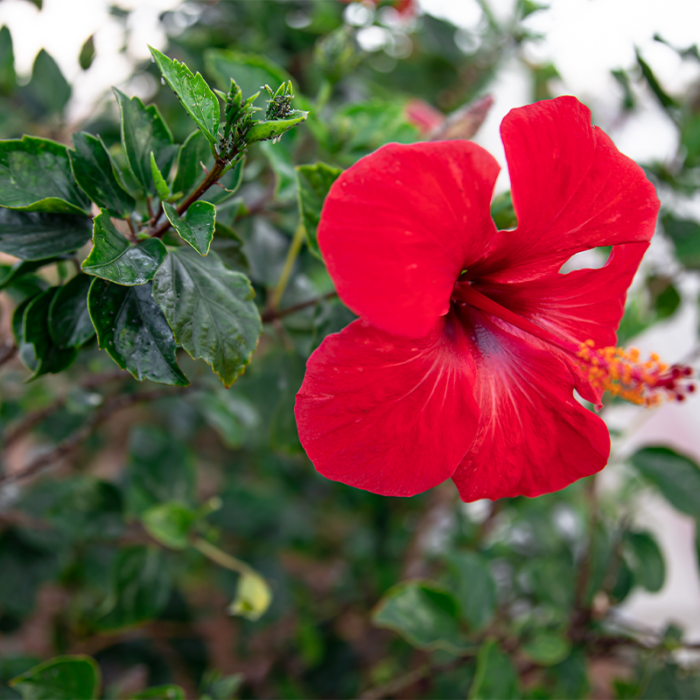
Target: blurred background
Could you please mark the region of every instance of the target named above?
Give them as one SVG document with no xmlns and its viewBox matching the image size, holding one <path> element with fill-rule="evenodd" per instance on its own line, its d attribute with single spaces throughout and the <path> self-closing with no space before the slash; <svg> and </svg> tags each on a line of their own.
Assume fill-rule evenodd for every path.
<svg viewBox="0 0 700 700">
<path fill-rule="evenodd" d="M 390 588 L 405 578 L 471 578 L 453 562 L 456 551 L 478 552 L 494 583 L 494 612 L 515 639 L 539 629 L 558 630 L 576 581 L 573 571 L 587 542 L 592 507 L 611 562 L 589 595 L 610 628 L 684 641 L 664 656 L 662 672 L 640 650 L 589 650 L 579 666 L 571 645 L 548 662 L 512 651 L 527 697 L 697 697 L 698 686 L 690 684 L 700 640 L 700 588 L 694 511 L 677 505 L 664 487 L 636 471 L 634 458 L 644 446 L 665 447 L 700 462 L 700 396 L 651 410 L 611 402 L 603 414 L 613 434 L 613 459 L 595 483 L 595 505 L 583 484 L 541 499 L 463 505 L 441 487 L 414 499 L 385 499 L 317 477 L 299 445 L 291 409 L 307 357 L 325 335 L 344 327 L 353 317 L 338 301 L 328 301 L 285 319 L 283 330 L 266 328 L 256 362 L 230 392 L 214 387 L 204 368 L 193 391 L 122 413 L 43 479 L 0 485 L 0 683 L 57 653 L 87 653 L 97 658 L 104 676 L 104 697 L 132 697 L 145 687 L 174 681 L 191 697 L 464 697 L 474 690 L 474 665 L 452 666 L 444 647 L 423 641 L 402 622 L 377 620 L 376 606 Z M 573 94 L 591 108 L 594 122 L 611 136 L 619 149 L 644 167 L 660 193 L 663 222 L 631 290 L 619 340 L 674 362 L 696 363 L 699 351 L 700 190 L 700 4 L 692 0 L 553 0 L 545 5 L 526 0 L 421 0 L 415 4 L 294 0 L 147 1 L 111 3 L 103 0 L 1 0 L 0 23 L 10 30 L 16 78 L 7 71 L 7 49 L 0 50 L 0 137 L 32 133 L 68 143 L 76 129 L 102 134 L 109 146 L 119 140 L 118 116 L 110 85 L 158 105 L 180 144 L 191 128 L 171 93 L 162 86 L 147 49 L 154 46 L 218 82 L 213 48 L 260 55 L 291 75 L 299 94 L 331 127 L 322 150 L 308 145 L 303 130 L 283 141 L 282 156 L 261 147 L 250 154 L 241 195 L 247 215 L 230 206 L 227 221 L 240 233 L 255 291 L 264 302 L 279 276 L 297 219 L 292 165 L 322 159 L 344 168 L 383 143 L 424 139 L 457 111 L 466 134 L 493 153 L 503 168 L 495 194 L 510 190 L 498 125 L 509 109 L 558 95 Z M 272 583 L 273 605 L 258 622 L 228 616 L 225 609 L 236 594 L 237 575 L 210 568 L 198 553 L 158 552 L 160 573 L 145 581 L 118 579 L 125 546 L 142 546 L 142 532 L 132 532 L 145 492 L 164 501 L 178 494 L 194 507 L 211 507 L 206 520 L 231 551 L 250 563 Z M 80 368 L 24 386 L 25 370 L 15 361 L 1 368 L 0 390 L 4 469 L 8 472 L 70 435 L 100 399 L 98 387 L 81 385 L 81 369 L 108 373 L 115 365 L 95 347 Z M 281 306 L 316 298 L 330 289 L 325 269 L 311 256 L 300 256 Z M 571 260 L 568 268 L 601 266 L 606 258 L 597 250 Z M 625 540 L 629 531 L 652 539 L 647 559 Z M 487 94 L 494 100 L 491 108 L 468 109 Z M 3 332 L 9 333 L 10 299 L 4 301 Z M 334 88 L 320 103 L 324 76 Z M 16 692 L 1 684 L 0 697 L 17 697 Z M 24 414 L 39 416 L 30 426 L 19 422 Z M 438 670 L 404 677 L 426 665 Z M 671 674 L 654 686 L 657 671 Z M 60 399 L 61 409 L 40 413 Z"/>
</svg>

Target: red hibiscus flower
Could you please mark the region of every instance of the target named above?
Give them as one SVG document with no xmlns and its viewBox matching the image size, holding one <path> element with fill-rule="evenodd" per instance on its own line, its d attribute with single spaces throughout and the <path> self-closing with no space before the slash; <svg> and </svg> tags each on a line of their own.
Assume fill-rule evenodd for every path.
<svg viewBox="0 0 700 700">
<path fill-rule="evenodd" d="M 301 442 L 319 472 L 328 478 L 384 495 L 411 496 L 452 478 L 463 500 L 541 495 L 564 487 L 605 467 L 611 445 L 605 422 L 575 399 L 574 392 L 597 405 L 606 388 L 640 403 L 654 403 L 659 394 L 682 394 L 683 369 L 665 367 L 655 358 L 645 365 L 614 347 L 627 290 L 654 233 L 659 201 L 640 167 L 618 152 L 607 135 L 590 124 L 590 111 L 571 96 L 512 110 L 501 124 L 518 224 L 517 230 L 497 231 L 489 213 L 492 192 L 499 168 L 492 156 L 473 142 L 451 141 L 385 146 L 344 172 L 332 187 L 323 209 L 317 238 L 340 298 L 361 317 L 340 333 L 327 337 L 309 360 L 295 410 Z M 559 269 L 574 253 L 600 246 L 613 246 L 606 266 L 560 274 Z"/>
</svg>

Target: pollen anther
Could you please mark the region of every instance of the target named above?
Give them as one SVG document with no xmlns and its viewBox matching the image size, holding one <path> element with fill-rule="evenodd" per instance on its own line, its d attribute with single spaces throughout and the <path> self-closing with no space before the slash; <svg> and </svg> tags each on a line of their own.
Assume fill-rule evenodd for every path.
<svg viewBox="0 0 700 700">
<path fill-rule="evenodd" d="M 612 346 L 596 349 L 593 340 L 588 340 L 580 344 L 577 356 L 580 367 L 585 371 L 591 383 L 594 387 L 611 393 L 633 403 L 649 407 L 657 405 L 665 400 L 683 401 L 687 395 L 695 391 L 695 385 L 687 380 L 694 374 L 691 367 L 680 365 L 669 366 L 662 362 L 658 354 L 650 353 L 648 361 L 640 362 L 640 352 L 635 348 L 627 349 Z"/>
</svg>

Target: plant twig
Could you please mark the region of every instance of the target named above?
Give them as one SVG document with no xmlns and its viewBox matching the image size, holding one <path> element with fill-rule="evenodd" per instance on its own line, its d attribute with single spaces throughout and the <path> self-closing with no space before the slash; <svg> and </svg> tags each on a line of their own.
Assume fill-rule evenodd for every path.
<svg viewBox="0 0 700 700">
<path fill-rule="evenodd" d="M 305 230 L 303 224 L 300 222 L 297 227 L 290 246 L 288 250 L 286 259 L 277 284 L 271 298 L 269 305 L 271 310 L 276 310 L 281 300 L 289 280 L 294 264 L 303 244 L 305 236 Z"/>
<path fill-rule="evenodd" d="M 337 292 L 333 291 L 325 294 L 320 297 L 314 298 L 283 309 L 273 309 L 271 308 L 265 311 L 261 316 L 263 323 L 269 323 L 273 321 L 287 316 L 309 307 L 315 305 L 324 300 L 332 299 L 337 296 Z"/>
<path fill-rule="evenodd" d="M 403 675 L 397 677 L 385 683 L 369 689 L 360 695 L 360 700 L 380 700 L 387 696 L 394 696 L 404 689 L 429 676 L 435 670 L 428 664 L 424 664 Z"/>
<path fill-rule="evenodd" d="M 117 396 L 109 400 L 80 428 L 49 452 L 38 456 L 20 469 L 12 473 L 0 474 L 0 484 L 9 483 L 35 476 L 52 466 L 72 453 L 88 438 L 97 427 L 113 414 L 117 412 L 143 402 L 152 401 L 179 393 L 187 389 L 169 387 L 164 389 L 150 390 Z"/>
</svg>

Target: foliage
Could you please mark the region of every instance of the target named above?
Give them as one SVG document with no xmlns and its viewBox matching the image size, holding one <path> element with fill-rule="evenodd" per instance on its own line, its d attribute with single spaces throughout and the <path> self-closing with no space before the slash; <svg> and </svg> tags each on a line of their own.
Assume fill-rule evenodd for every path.
<svg viewBox="0 0 700 700">
<path fill-rule="evenodd" d="M 385 36 L 384 48 L 365 52 L 345 4 L 323 0 L 192 2 L 161 17 L 170 43 L 136 71 L 164 79 L 150 102 L 116 89 L 112 107 L 79 125 L 64 122 L 72 89 L 46 51 L 39 53 L 28 81 L 16 78 L 10 32 L 0 29 L 0 233 L 3 342 L 0 354 L 0 698 L 359 697 L 580 698 L 589 695 L 602 665 L 614 659 L 620 674 L 609 689 L 620 697 L 697 698 L 700 675 L 683 654 L 682 630 L 645 632 L 620 624 L 615 609 L 635 591 L 659 592 L 667 574 L 662 550 L 638 513 L 640 492 L 651 492 L 699 523 L 700 466 L 664 445 L 647 447 L 607 468 L 620 471 L 621 486 L 613 493 L 599 492 L 593 479 L 548 496 L 460 507 L 442 487 L 413 499 L 383 498 L 324 480 L 315 473 L 298 440 L 292 409 L 306 360 L 324 337 L 345 327 L 355 316 L 337 300 L 315 238 L 324 198 L 341 170 L 386 142 L 428 139 L 405 109 L 414 97 L 456 116 L 471 136 L 479 126 L 469 108 L 511 56 L 532 72 L 533 99 L 550 95 L 556 67 L 529 65 L 523 48 L 534 38 L 521 20 L 541 7 L 523 0 L 508 21 L 496 22 L 486 3 L 478 48 L 466 52 L 454 26 L 428 14 L 396 20 L 387 1 L 365 20 Z M 633 66 L 616 72 L 623 112 L 638 109 L 640 85 L 647 85 L 678 130 L 681 147 L 673 162 L 645 164 L 664 201 L 663 232 L 676 256 L 673 270 L 651 267 L 631 298 L 620 332 L 621 342 L 676 314 L 683 303 L 679 280 L 700 265 L 700 224 L 669 204 L 698 191 L 700 116 L 692 99 L 668 93 L 642 55 Z M 492 216 L 502 230 L 517 226 L 509 195 L 494 199 Z M 100 47 L 88 39 L 79 54 L 86 71 Z"/>
</svg>

